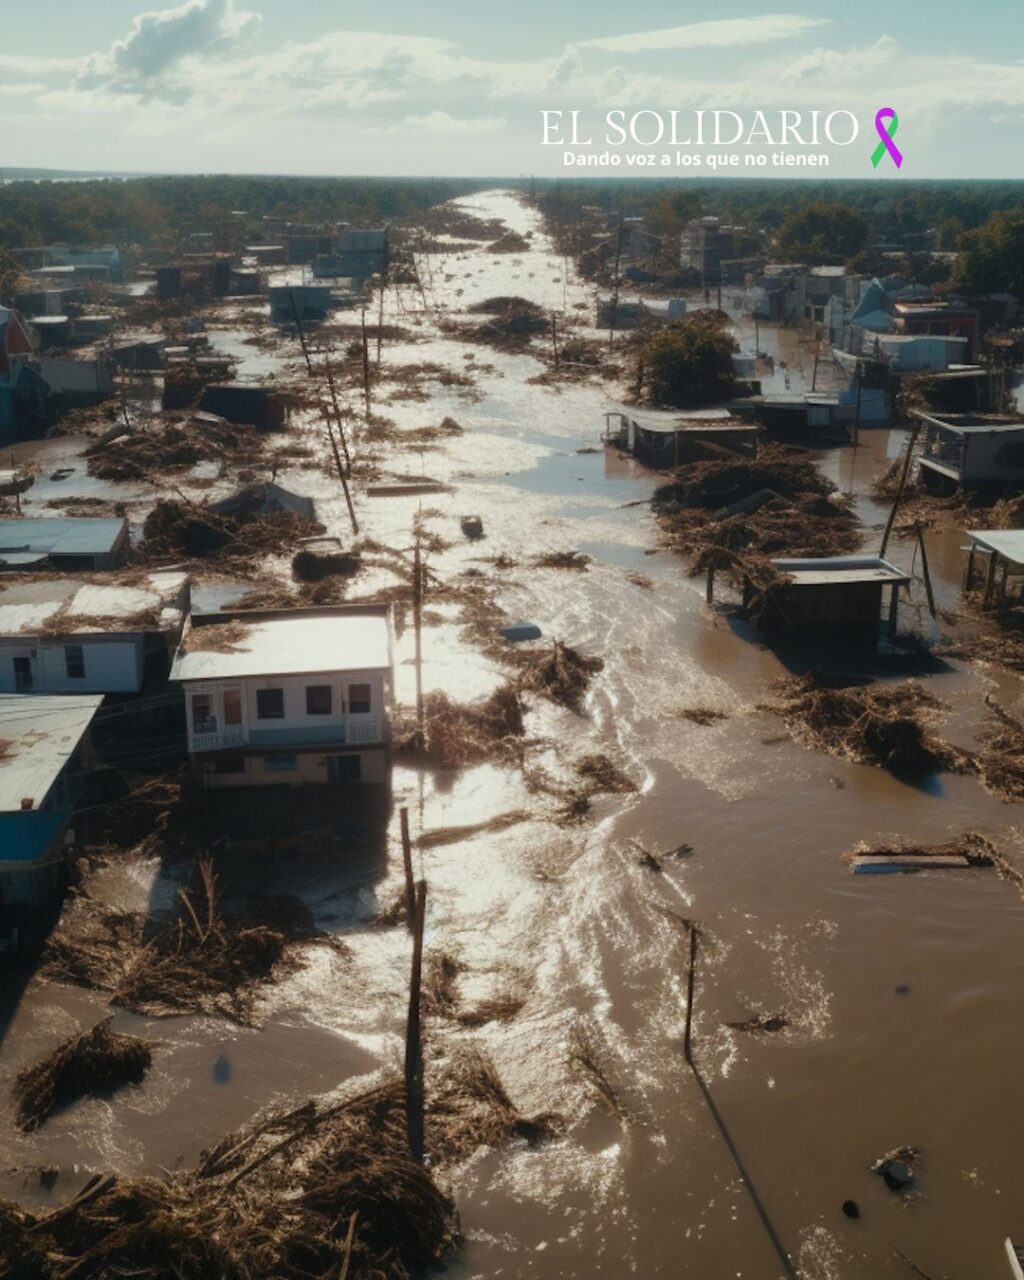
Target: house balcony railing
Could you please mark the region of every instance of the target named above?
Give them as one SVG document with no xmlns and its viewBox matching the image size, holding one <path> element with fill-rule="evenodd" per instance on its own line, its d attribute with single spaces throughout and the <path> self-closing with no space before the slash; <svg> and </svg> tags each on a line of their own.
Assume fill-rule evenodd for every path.
<svg viewBox="0 0 1024 1280">
<path fill-rule="evenodd" d="M 386 716 L 374 716 L 341 723 L 335 722 L 325 725 L 300 725 L 283 727 L 227 728 L 217 732 L 192 733 L 190 752 L 226 751 L 250 748 L 289 747 L 339 747 L 355 744 L 383 744 L 388 739 L 389 723 Z"/>
</svg>

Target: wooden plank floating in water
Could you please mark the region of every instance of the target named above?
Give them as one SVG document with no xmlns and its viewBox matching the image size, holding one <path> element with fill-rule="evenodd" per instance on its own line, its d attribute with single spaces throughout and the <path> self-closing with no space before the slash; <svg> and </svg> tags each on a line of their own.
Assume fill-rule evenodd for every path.
<svg viewBox="0 0 1024 1280">
<path fill-rule="evenodd" d="M 894 874 L 936 869 L 961 869 L 968 868 L 972 865 L 965 856 L 958 855 L 916 854 L 888 854 L 886 855 L 858 855 L 851 859 L 851 869 L 854 874 Z"/>
<path fill-rule="evenodd" d="M 409 496 L 448 493 L 453 492 L 452 487 L 437 481 L 424 481 L 422 482 L 369 485 L 366 491 L 368 496 L 374 497 L 387 496 Z"/>
</svg>

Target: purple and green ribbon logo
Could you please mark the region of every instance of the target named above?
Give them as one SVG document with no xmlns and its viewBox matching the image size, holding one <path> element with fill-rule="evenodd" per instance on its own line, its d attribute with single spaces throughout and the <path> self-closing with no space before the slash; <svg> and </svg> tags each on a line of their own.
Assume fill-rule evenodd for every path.
<svg viewBox="0 0 1024 1280">
<path fill-rule="evenodd" d="M 887 151 L 897 168 L 901 167 L 903 160 L 903 156 L 900 150 L 893 141 L 894 136 L 898 129 L 899 121 L 896 111 L 890 107 L 883 107 L 878 110 L 875 117 L 875 127 L 880 139 L 871 156 L 872 167 L 876 169 Z"/>
</svg>

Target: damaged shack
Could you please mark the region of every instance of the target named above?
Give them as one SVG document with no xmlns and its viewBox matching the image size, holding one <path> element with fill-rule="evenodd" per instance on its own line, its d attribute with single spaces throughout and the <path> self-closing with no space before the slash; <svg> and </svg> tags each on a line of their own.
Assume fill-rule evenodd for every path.
<svg viewBox="0 0 1024 1280">
<path fill-rule="evenodd" d="M 188 608 L 189 576 L 181 571 L 164 571 L 127 576 L 65 577 L 32 574 L 17 578 L 0 595 L 0 692 L 136 694 L 165 686 L 172 651 L 180 636 Z"/>
<path fill-rule="evenodd" d="M 125 562 L 129 549 L 129 528 L 126 518 L 72 517 L 0 519 L 0 572 L 48 569 L 70 572 L 92 571 L 116 568 Z"/>
<path fill-rule="evenodd" d="M 910 577 L 889 561 L 875 556 L 848 555 L 820 558 L 774 558 L 769 563 L 778 579 L 756 597 L 751 583 L 745 584 L 744 603 L 748 607 L 758 599 L 758 622 L 767 631 L 809 635 L 820 634 L 841 635 L 847 643 L 873 648 L 877 644 L 884 594 L 889 593 L 885 614 L 890 635 L 896 632 L 900 588 L 909 585 Z"/>
<path fill-rule="evenodd" d="M 924 488 L 934 494 L 948 494 L 960 489 L 989 489 L 1024 486 L 1024 420 L 1016 415 L 947 414 L 941 417 L 918 410 L 911 410 L 912 415 L 925 426 L 924 442 L 919 462 L 919 477 Z"/>
<path fill-rule="evenodd" d="M 207 385 L 199 402 L 199 408 L 234 424 L 252 425 L 259 430 L 278 430 L 283 427 L 286 416 L 286 404 L 282 395 L 268 388 L 241 383 Z"/>
<path fill-rule="evenodd" d="M 721 452 L 756 457 L 758 439 L 762 430 L 759 425 L 733 418 L 727 410 L 704 410 L 691 412 L 646 410 L 642 411 L 623 406 L 605 411 L 605 441 L 629 453 L 652 468 L 669 468 L 691 461 L 721 456 Z"/>
</svg>

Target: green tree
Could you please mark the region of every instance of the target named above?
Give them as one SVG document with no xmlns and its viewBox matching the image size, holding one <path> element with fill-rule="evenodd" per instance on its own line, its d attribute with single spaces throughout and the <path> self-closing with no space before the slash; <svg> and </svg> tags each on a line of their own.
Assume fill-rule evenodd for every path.
<svg viewBox="0 0 1024 1280">
<path fill-rule="evenodd" d="M 954 275 L 954 282 L 959 287 L 974 293 L 1010 292 L 1024 297 L 1024 211 L 1009 210 L 996 213 L 980 227 L 962 234 Z"/>
<path fill-rule="evenodd" d="M 782 257 L 791 261 L 805 261 L 811 264 L 841 264 L 854 257 L 864 248 L 869 236 L 869 227 L 865 218 L 855 210 L 843 205 L 817 201 L 787 215 L 780 227 L 778 235 L 778 247 Z"/>
<path fill-rule="evenodd" d="M 737 350 L 737 344 L 718 319 L 705 313 L 696 313 L 693 317 L 670 325 L 658 331 L 641 346 L 636 379 L 642 401 L 654 407 L 686 407 L 722 398 L 733 389 L 735 378 L 732 356 Z"/>
</svg>

